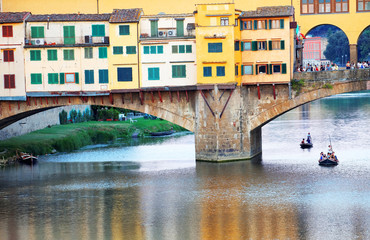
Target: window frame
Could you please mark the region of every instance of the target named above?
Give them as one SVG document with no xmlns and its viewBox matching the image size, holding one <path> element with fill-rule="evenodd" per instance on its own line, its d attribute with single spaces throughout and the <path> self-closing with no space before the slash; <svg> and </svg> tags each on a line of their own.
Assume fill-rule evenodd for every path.
<svg viewBox="0 0 370 240">
<path fill-rule="evenodd" d="M 221 17 L 220 20 L 220 26 L 229 26 L 229 18 L 227 17 Z"/>
<path fill-rule="evenodd" d="M 119 35 L 121 36 L 125 36 L 130 35 L 130 25 L 119 25 Z"/>
<path fill-rule="evenodd" d="M 122 55 L 123 53 L 123 46 L 113 46 L 113 55 Z"/>
<path fill-rule="evenodd" d="M 63 60 L 67 61 L 71 61 L 75 60 L 74 51 L 74 49 L 63 49 Z"/>
<path fill-rule="evenodd" d="M 270 74 L 282 74 L 282 63 L 272 63 L 274 64 L 270 64 Z M 275 72 L 274 69 L 275 66 L 279 66 L 279 72 Z"/>
<path fill-rule="evenodd" d="M 99 47 L 99 59 L 106 59 L 108 57 L 107 54 L 107 47 Z"/>
<path fill-rule="evenodd" d="M 186 65 L 172 65 L 172 78 L 186 78 Z"/>
<path fill-rule="evenodd" d="M 158 67 L 149 67 L 148 70 L 148 79 L 149 81 L 153 81 L 160 80 L 160 68 Z"/>
<path fill-rule="evenodd" d="M 92 59 L 93 57 L 93 48 L 91 47 L 85 47 L 84 50 L 84 59 Z"/>
<path fill-rule="evenodd" d="M 267 45 L 267 41 L 265 40 L 261 40 L 259 41 L 258 39 L 257 44 L 257 51 L 263 51 L 268 50 Z M 263 46 L 264 46 L 264 48 L 260 48 Z"/>
<path fill-rule="evenodd" d="M 84 69 L 85 80 L 85 84 L 94 84 L 94 70 L 92 69 L 86 69 L 85 71 Z"/>
<path fill-rule="evenodd" d="M 47 52 L 47 60 L 50 61 L 57 61 L 58 59 L 57 49 L 48 49 Z"/>
<path fill-rule="evenodd" d="M 225 77 L 226 73 L 225 72 L 225 66 L 216 66 L 216 76 L 219 77 Z"/>
<path fill-rule="evenodd" d="M 208 43 L 208 53 L 222 53 L 223 51 L 223 49 L 222 42 L 218 42 L 216 43 Z"/>
<path fill-rule="evenodd" d="M 212 67 L 210 66 L 204 66 L 203 69 L 203 77 L 212 77 Z"/>
<path fill-rule="evenodd" d="M 257 75 L 262 74 L 268 74 L 268 64 L 256 64 L 256 73 Z M 265 67 L 266 71 L 267 72 L 260 72 L 260 68 L 262 67 Z"/>
<path fill-rule="evenodd" d="M 92 24 L 92 37 L 103 37 L 107 36 L 105 34 L 105 25 L 103 24 Z"/>
<path fill-rule="evenodd" d="M 253 75 L 253 65 L 251 64 L 246 64 L 248 65 L 243 65 L 243 75 L 249 75 Z M 246 70 L 247 68 L 245 67 L 250 67 L 250 71 L 251 69 L 250 74 L 248 73 L 249 74 L 245 73 L 248 72 Z"/>
<path fill-rule="evenodd" d="M 131 82 L 133 81 L 133 77 L 132 72 L 133 74 L 132 67 L 117 67 L 117 82 Z M 127 78 L 121 78 L 119 77 L 123 75 L 121 74 L 128 75 L 123 77 L 129 77 Z M 123 71 L 122 72 L 122 73 L 119 72 Z"/>
<path fill-rule="evenodd" d="M 2 28 L 2 37 L 13 37 L 13 26 L 11 25 L 3 25 Z"/>
<path fill-rule="evenodd" d="M 43 38 L 45 37 L 44 32 L 44 26 L 31 26 L 31 39 L 34 38 Z"/>
<path fill-rule="evenodd" d="M 48 73 L 48 84 L 59 84 L 59 74 L 57 73 Z"/>
<path fill-rule="evenodd" d="M 253 29 L 252 24 L 253 26 L 252 21 L 253 20 L 249 20 L 245 21 L 241 21 L 243 22 L 243 26 L 242 29 L 245 30 L 252 30 Z"/>
<path fill-rule="evenodd" d="M 357 12 L 369 12 L 370 10 L 370 0 L 356 0 L 356 8 Z M 359 5 L 361 1 L 363 6 L 361 7 L 364 9 L 360 10 L 359 9 Z M 368 3 L 369 7 L 369 9 L 365 10 L 367 9 L 365 9 L 367 5 L 366 3 Z"/>
<path fill-rule="evenodd" d="M 31 73 L 30 76 L 31 80 L 31 84 L 42 84 L 42 74 L 40 73 Z"/>
<path fill-rule="evenodd" d="M 136 50 L 136 46 L 126 46 L 126 54 L 131 54 L 129 55 L 133 54 L 136 54 L 137 53 Z"/>
<path fill-rule="evenodd" d="M 108 69 L 99 69 L 98 74 L 99 72 L 99 84 L 105 84 L 109 83 L 109 73 Z"/>
<path fill-rule="evenodd" d="M 3 61 L 6 62 L 14 62 L 14 50 L 12 49 L 4 49 L 3 52 Z"/>
<path fill-rule="evenodd" d="M 41 50 L 30 50 L 30 61 L 41 61 Z"/>
<path fill-rule="evenodd" d="M 4 89 L 13 89 L 17 88 L 15 86 L 15 74 L 4 74 Z"/>
</svg>

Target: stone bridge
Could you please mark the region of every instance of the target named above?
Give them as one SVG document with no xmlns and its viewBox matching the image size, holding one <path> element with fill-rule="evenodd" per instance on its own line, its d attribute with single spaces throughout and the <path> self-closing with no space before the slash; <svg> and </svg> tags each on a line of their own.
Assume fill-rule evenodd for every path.
<svg viewBox="0 0 370 240">
<path fill-rule="evenodd" d="M 270 121 L 288 111 L 308 102 L 325 97 L 342 93 L 370 89 L 370 69 L 361 69 L 359 70 L 349 70 L 317 72 L 294 73 L 294 80 L 289 83 L 259 84 L 237 86 L 233 84 L 201 85 L 187 87 L 146 89 L 134 90 L 123 93 L 113 93 L 103 96 L 88 96 L 84 93 L 56 93 L 52 96 L 46 97 L 27 97 L 27 101 L 20 102 L 0 101 L 0 129 L 18 120 L 41 111 L 60 106 L 86 104 L 108 106 L 130 109 L 150 114 L 172 122 L 194 132 L 196 149 L 196 160 L 214 161 L 218 162 L 249 159 L 260 154 L 262 150 L 261 127 Z"/>
</svg>

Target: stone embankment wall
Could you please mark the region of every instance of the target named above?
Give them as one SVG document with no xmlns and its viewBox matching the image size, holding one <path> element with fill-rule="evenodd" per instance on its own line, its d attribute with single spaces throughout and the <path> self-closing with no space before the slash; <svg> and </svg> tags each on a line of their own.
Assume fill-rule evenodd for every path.
<svg viewBox="0 0 370 240">
<path fill-rule="evenodd" d="M 45 128 L 49 125 L 51 126 L 60 124 L 59 119 L 59 113 L 64 109 L 68 114 L 72 109 L 79 110 L 82 112 L 86 110 L 86 108 L 91 109 L 90 105 L 77 105 L 75 106 L 70 106 L 60 107 L 41 112 L 28 117 L 14 123 L 0 130 L 0 140 L 4 140 L 9 138 L 26 134 L 30 132 Z"/>
</svg>

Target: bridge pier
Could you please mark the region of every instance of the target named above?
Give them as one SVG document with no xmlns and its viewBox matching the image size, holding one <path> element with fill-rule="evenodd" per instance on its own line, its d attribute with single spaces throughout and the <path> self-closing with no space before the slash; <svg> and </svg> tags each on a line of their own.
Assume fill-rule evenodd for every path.
<svg viewBox="0 0 370 240">
<path fill-rule="evenodd" d="M 349 44 L 350 52 L 350 60 L 351 64 L 352 62 L 356 64 L 357 67 L 358 56 L 357 55 L 357 44 Z"/>
<path fill-rule="evenodd" d="M 194 133 L 195 133 L 196 156 L 196 160 L 201 161 L 209 161 L 216 162 L 242 160 L 250 159 L 255 156 L 261 154 L 262 150 L 261 127 L 257 127 L 252 131 L 250 131 L 249 113 L 253 112 L 248 110 L 246 97 L 242 92 L 244 87 L 237 87 L 234 89 L 222 89 L 215 85 L 215 90 L 199 91 L 196 108 L 195 125 Z"/>
</svg>

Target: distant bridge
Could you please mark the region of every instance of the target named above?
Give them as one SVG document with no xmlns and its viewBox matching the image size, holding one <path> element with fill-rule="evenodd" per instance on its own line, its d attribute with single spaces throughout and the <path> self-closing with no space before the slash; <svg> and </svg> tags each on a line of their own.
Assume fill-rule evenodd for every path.
<svg viewBox="0 0 370 240">
<path fill-rule="evenodd" d="M 225 161 L 249 159 L 262 153 L 261 127 L 282 114 L 301 105 L 321 98 L 343 93 L 370 89 L 370 69 L 360 69 L 358 70 L 349 70 L 295 73 L 294 79 L 303 80 L 304 84 L 298 92 L 290 83 L 274 83 L 254 84 L 238 86 L 232 84 L 210 85 L 201 85 L 173 88 L 154 88 L 137 90 L 125 93 L 113 93 L 107 96 L 86 97 L 82 91 L 78 96 L 62 93 L 54 97 L 27 97 L 27 101 L 21 102 L 0 101 L 0 129 L 18 120 L 41 111 L 60 106 L 86 104 L 117 107 L 135 110 L 153 115 L 177 124 L 195 133 L 196 151 L 196 159 L 208 161 Z"/>
</svg>

